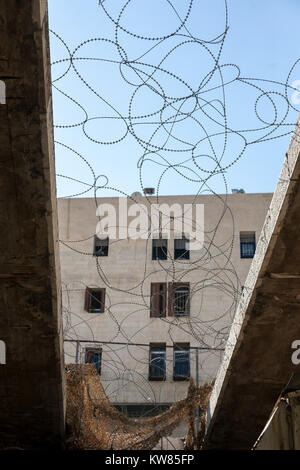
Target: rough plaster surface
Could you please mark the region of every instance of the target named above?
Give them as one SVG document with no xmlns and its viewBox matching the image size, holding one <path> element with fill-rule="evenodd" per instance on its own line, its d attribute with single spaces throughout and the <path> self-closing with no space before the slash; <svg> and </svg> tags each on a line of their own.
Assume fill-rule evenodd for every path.
<svg viewBox="0 0 300 470">
<path fill-rule="evenodd" d="M 0 274 L 0 338 L 5 341 L 7 348 L 7 365 L 0 365 L 0 448 L 18 447 L 27 449 L 34 448 L 56 448 L 61 446 L 64 429 L 64 405 L 63 392 L 60 290 L 53 139 L 47 13 L 47 2 L 43 0 L 0 0 L 0 42 L 1 46 L 0 77 L 6 84 L 6 105 L 0 105 L 0 212 L 1 227 L 0 246 L 1 251 Z"/>
<path fill-rule="evenodd" d="M 263 428 L 281 391 L 291 376 L 299 367 L 293 365 L 291 359 L 292 352 L 291 345 L 295 339 L 300 339 L 300 252 L 299 235 L 300 213 L 300 144 L 299 129 L 296 128 L 283 167 L 262 231 L 255 255 L 245 284 L 247 288 L 242 296 L 238 306 L 221 366 L 217 378 L 208 409 L 208 422 L 205 448 L 248 449 L 253 445 Z"/>
</svg>

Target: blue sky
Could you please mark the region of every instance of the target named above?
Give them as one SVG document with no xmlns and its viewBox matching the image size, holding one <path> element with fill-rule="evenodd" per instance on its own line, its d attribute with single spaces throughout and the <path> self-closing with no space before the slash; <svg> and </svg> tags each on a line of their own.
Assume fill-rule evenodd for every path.
<svg viewBox="0 0 300 470">
<path fill-rule="evenodd" d="M 54 64 L 52 68 L 54 111 L 54 123 L 61 127 L 55 127 L 56 151 L 57 173 L 66 177 L 57 177 L 58 196 L 78 195 L 90 187 L 98 176 L 97 184 L 107 186 L 97 191 L 98 197 L 141 191 L 141 181 L 144 186 L 159 187 L 159 194 L 190 194 L 213 191 L 223 193 L 232 188 L 244 188 L 246 192 L 270 192 L 274 190 L 291 135 L 253 144 L 258 139 L 264 140 L 267 131 L 253 131 L 266 125 L 255 116 L 254 107 L 260 92 L 253 84 L 272 94 L 258 99 L 257 110 L 261 119 L 267 123 L 273 122 L 275 108 L 277 123 L 286 113 L 286 102 L 278 93 L 285 94 L 284 86 L 261 80 L 270 80 L 285 83 L 291 68 L 300 56 L 300 47 L 297 33 L 300 14 L 300 2 L 296 0 L 228 0 L 228 30 L 218 63 L 222 67 L 223 81 L 230 82 L 225 88 L 227 126 L 234 131 L 224 135 L 222 108 L 223 93 L 219 74 L 215 73 L 205 86 L 205 78 L 214 67 L 212 55 L 217 56 L 221 45 L 207 43 L 225 32 L 225 0 L 194 0 L 184 28 L 164 41 L 142 39 L 136 36 L 158 37 L 170 35 L 178 26 L 187 13 L 190 0 L 172 0 L 175 11 L 167 0 L 131 0 L 121 16 L 120 25 L 135 36 L 119 29 L 117 38 L 122 49 L 117 48 L 115 42 L 115 27 L 96 0 L 48 0 L 50 28 L 63 39 L 71 51 L 83 43 L 74 55 L 76 70 L 72 69 L 61 79 L 55 80 L 68 69 L 69 61 Z M 69 58 L 66 49 L 55 35 L 51 34 L 51 62 Z M 284 121 L 285 125 L 273 130 L 272 137 L 291 131 L 298 115 L 296 110 L 290 110 Z M 117 18 L 125 0 L 105 0 L 103 5 L 113 18 Z M 138 86 L 168 52 L 178 46 L 162 63 L 163 71 L 156 71 L 144 86 Z M 289 78 L 289 85 L 300 78 L 300 65 L 297 65 Z M 135 60 L 135 69 L 124 64 L 125 53 L 129 62 Z M 131 123 L 135 137 L 127 131 L 131 112 Z M 239 77 L 247 78 L 246 83 L 236 79 L 239 66 Z M 214 103 L 214 108 L 209 104 L 201 109 L 205 100 Z M 189 90 L 197 91 L 198 103 Z M 188 32 L 199 41 L 189 41 Z M 157 124 L 162 115 L 164 120 L 164 126 Z M 86 120 L 86 112 L 89 120 L 83 125 L 75 125 Z M 211 143 L 203 137 L 212 134 Z M 71 96 L 81 107 L 66 97 Z M 294 92 L 288 90 L 289 100 Z M 93 190 L 83 195 L 92 196 Z M 176 113 L 176 122 L 170 118 Z M 203 179 L 208 177 L 207 183 L 203 185 Z M 221 161 L 216 167 L 215 159 Z M 121 74 L 131 83 L 126 83 Z M 163 93 L 168 97 L 164 102 Z"/>
</svg>

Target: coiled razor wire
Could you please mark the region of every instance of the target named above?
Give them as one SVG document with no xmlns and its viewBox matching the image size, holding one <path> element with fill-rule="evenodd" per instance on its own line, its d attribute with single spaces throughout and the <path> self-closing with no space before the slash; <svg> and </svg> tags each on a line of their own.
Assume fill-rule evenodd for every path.
<svg viewBox="0 0 300 470">
<path fill-rule="evenodd" d="M 164 18 L 164 34 L 149 35 L 138 32 L 143 28 L 147 31 L 147 18 L 135 18 L 136 31 L 128 19 L 136 10 L 145 0 L 99 0 L 99 17 L 112 25 L 110 37 L 94 37 L 83 40 L 72 50 L 60 33 L 51 29 L 52 37 L 62 45 L 65 56 L 52 62 L 53 89 L 76 108 L 79 115 L 69 122 L 62 122 L 54 106 L 55 128 L 63 132 L 75 131 L 91 145 L 105 149 L 114 146 L 117 154 L 119 145 L 135 142 L 136 154 L 132 154 L 138 171 L 139 185 L 143 193 L 147 171 L 154 169 L 157 173 L 156 202 L 160 202 L 161 189 L 166 179 L 179 178 L 192 186 L 195 205 L 199 194 L 211 194 L 219 204 L 220 216 L 215 226 L 205 233 L 205 242 L 197 260 L 190 261 L 174 259 L 168 252 L 169 263 L 156 262 L 162 280 L 186 281 L 194 271 L 199 273 L 199 281 L 191 283 L 191 297 L 200 295 L 199 307 L 191 316 L 180 320 L 168 317 L 157 320 L 168 324 L 168 342 L 175 342 L 176 331 L 181 330 L 196 340 L 200 353 L 203 349 L 220 358 L 229 330 L 242 290 L 235 267 L 231 261 L 235 229 L 234 218 L 227 201 L 228 189 L 226 173 L 244 157 L 252 146 L 291 135 L 295 128 L 298 109 L 290 98 L 297 90 L 291 83 L 291 77 L 295 75 L 300 59 L 295 61 L 283 82 L 252 77 L 244 77 L 237 63 L 222 63 L 222 55 L 229 29 L 228 1 L 224 0 L 224 29 L 210 39 L 201 39 L 201 29 L 195 37 L 190 26 L 196 7 L 205 8 L 206 2 L 199 0 L 165 0 L 151 2 L 151 7 L 159 15 L 159 3 L 168 7 L 170 18 Z M 93 344 L 100 343 L 105 350 L 111 375 L 107 383 L 101 378 L 107 394 L 113 402 L 120 389 L 132 383 L 142 399 L 158 406 L 157 394 L 146 376 L 131 368 L 123 359 L 125 350 L 135 363 L 141 363 L 147 368 L 147 345 L 140 344 L 136 339 L 143 331 L 128 331 L 131 317 L 135 315 L 149 316 L 150 294 L 144 286 L 154 272 L 149 274 L 150 235 L 145 244 L 144 273 L 138 283 L 122 290 L 110 277 L 98 257 L 94 258 L 100 286 L 106 288 L 105 314 L 111 319 L 111 336 L 107 338 L 95 337 L 93 324 L 96 320 L 94 316 L 89 320 L 72 306 L 71 293 L 78 291 L 83 295 L 88 283 L 84 278 L 75 283 L 63 278 L 64 338 L 74 346 L 73 353 L 67 352 L 67 360 L 74 363 L 75 355 L 80 357 L 86 340 Z M 69 152 L 83 163 L 90 175 L 90 181 L 83 181 L 79 175 L 57 174 L 58 180 L 75 182 L 82 186 L 80 191 L 64 197 L 72 198 L 92 194 L 96 206 L 107 191 L 126 197 L 138 204 L 135 196 L 110 184 L 108 175 L 98 174 L 89 154 L 83 154 L 61 139 L 56 144 L 57 159 L 61 149 Z M 104 73 L 100 65 L 109 64 L 125 85 L 123 98 L 127 103 L 126 112 L 114 104 L 114 91 L 107 97 L 85 75 L 85 68 L 92 63 L 98 66 L 97 73 Z M 233 128 L 229 105 L 231 93 L 235 86 L 254 92 L 253 108 L 247 111 L 256 119 L 255 125 Z M 192 69 L 189 83 L 175 54 L 197 47 L 200 59 L 204 53 L 213 65 L 198 76 Z M 202 316 L 204 302 L 210 289 L 219 291 L 231 301 L 226 306 L 220 305 L 213 319 L 209 320 Z M 93 257 L 92 243 L 95 231 L 93 226 L 89 238 L 60 241 L 64 246 L 87 259 Z M 88 125 L 96 122 L 118 123 L 120 128 L 111 139 L 92 134 Z M 126 308 L 131 308 L 130 314 L 120 319 L 117 313 L 120 305 L 112 300 L 115 291 L 126 294 Z M 231 218 L 232 236 L 227 240 L 219 241 L 225 216 Z M 85 104 L 86 94 L 93 99 L 100 111 L 106 109 L 104 113 L 96 115 L 88 110 Z M 221 178 L 224 186 L 224 195 L 220 196 L 212 189 L 215 176 Z M 91 251 L 83 251 L 79 245 L 90 239 Z M 72 92 L 74 85 L 83 87 L 82 95 Z M 55 77 L 58 64 L 65 67 L 62 73 Z M 272 118 L 266 119 L 265 108 L 271 109 Z M 225 327 L 219 327 L 221 319 L 227 319 Z M 155 110 L 151 109 L 152 101 L 159 104 Z M 239 143 L 237 150 L 232 143 L 235 138 Z M 85 325 L 85 338 L 79 333 Z M 175 19 L 176 27 L 168 31 Z M 146 330 L 148 326 L 146 319 L 142 330 Z M 296 131 L 293 138 L 298 139 L 300 135 Z M 144 361 L 137 352 L 143 351 Z M 203 68 L 207 67 L 207 58 L 203 63 Z M 186 131 L 190 126 L 193 130 L 190 134 Z M 147 92 L 153 99 L 147 100 Z M 142 99 L 143 109 L 138 104 Z"/>
</svg>

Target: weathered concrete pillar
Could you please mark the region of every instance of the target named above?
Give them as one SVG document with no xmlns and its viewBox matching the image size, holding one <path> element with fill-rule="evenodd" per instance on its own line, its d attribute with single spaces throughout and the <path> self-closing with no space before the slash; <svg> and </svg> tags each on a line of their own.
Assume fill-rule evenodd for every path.
<svg viewBox="0 0 300 470">
<path fill-rule="evenodd" d="M 300 341 L 300 197 L 300 117 L 285 158 L 283 168 L 266 218 L 238 307 L 234 318 L 222 363 L 219 370 L 207 413 L 208 423 L 204 449 L 223 449 L 232 450 L 251 449 L 265 426 L 276 403 L 283 390 L 294 374 L 300 374 L 300 364 L 295 363 L 292 358 L 294 341 Z"/>
<path fill-rule="evenodd" d="M 6 346 L 6 364 L 0 364 L 0 448 L 17 447 L 28 449 L 33 448 L 58 448 L 62 445 L 64 430 L 64 405 L 61 327 L 61 303 L 58 247 L 52 117 L 47 10 L 47 0 L 0 0 L 0 102 L 0 315 L 0 341 L 4 341 Z M 6 97 L 2 96 L 5 83 Z"/>
</svg>

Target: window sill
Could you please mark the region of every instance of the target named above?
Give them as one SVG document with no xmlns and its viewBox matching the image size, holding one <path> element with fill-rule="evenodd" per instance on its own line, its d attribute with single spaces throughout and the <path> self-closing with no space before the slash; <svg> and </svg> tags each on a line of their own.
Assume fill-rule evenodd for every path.
<svg viewBox="0 0 300 470">
<path fill-rule="evenodd" d="M 163 378 L 163 376 L 157 377 L 149 376 L 148 379 L 150 381 L 165 381 L 166 379 L 165 375 Z"/>
</svg>

